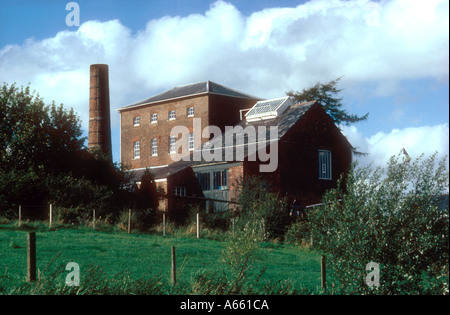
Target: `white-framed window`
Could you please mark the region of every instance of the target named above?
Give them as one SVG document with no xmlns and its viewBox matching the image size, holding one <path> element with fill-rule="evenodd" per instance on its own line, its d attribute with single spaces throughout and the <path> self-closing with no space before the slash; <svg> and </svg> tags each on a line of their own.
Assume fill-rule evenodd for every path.
<svg viewBox="0 0 450 315">
<path fill-rule="evenodd" d="M 140 124 L 140 118 L 141 117 L 137 116 L 133 118 L 133 126 L 139 126 Z"/>
<path fill-rule="evenodd" d="M 174 187 L 173 190 L 173 195 L 176 196 L 186 196 L 186 187 Z"/>
<path fill-rule="evenodd" d="M 318 155 L 318 163 L 319 175 L 319 179 L 324 179 L 331 180 L 332 178 L 332 167 L 331 169 L 332 164 L 331 155 L 331 151 L 325 150 L 319 150 Z"/>
<path fill-rule="evenodd" d="M 139 159 L 140 157 L 140 143 L 139 141 L 135 141 L 134 143 L 133 141 L 133 159 Z"/>
<path fill-rule="evenodd" d="M 157 123 L 157 115 L 158 114 L 155 113 L 151 114 L 151 118 L 150 122 L 153 123 Z"/>
<path fill-rule="evenodd" d="M 189 133 L 188 136 L 188 149 L 190 150 L 194 150 L 194 135 L 193 133 Z"/>
<path fill-rule="evenodd" d="M 151 140 L 151 154 L 152 156 L 156 156 L 158 155 L 157 140 L 156 138 L 155 138 Z"/>
<path fill-rule="evenodd" d="M 187 110 L 187 116 L 189 117 L 193 117 L 194 115 L 194 107 L 189 107 Z"/>
<path fill-rule="evenodd" d="M 176 153 L 176 138 L 172 136 L 170 137 L 169 138 L 169 154 L 173 154 Z"/>
<path fill-rule="evenodd" d="M 175 120 L 175 112 L 176 111 L 173 110 L 169 111 L 168 115 L 168 119 L 171 120 Z"/>
</svg>

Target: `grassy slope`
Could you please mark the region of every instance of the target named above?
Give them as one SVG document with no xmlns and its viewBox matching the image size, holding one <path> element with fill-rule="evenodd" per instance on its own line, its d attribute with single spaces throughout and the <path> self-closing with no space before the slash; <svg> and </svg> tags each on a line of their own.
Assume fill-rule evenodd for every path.
<svg viewBox="0 0 450 315">
<path fill-rule="evenodd" d="M 70 229 L 61 228 L 53 230 L 42 228 L 36 232 L 37 260 L 37 267 L 39 271 L 45 273 L 56 267 L 63 267 L 69 262 L 75 262 L 79 264 L 81 273 L 81 282 L 83 282 L 83 271 L 93 266 L 97 266 L 103 269 L 106 274 L 111 276 L 127 271 L 133 279 L 160 275 L 162 279 L 169 281 L 171 264 L 170 247 L 176 246 L 177 271 L 179 283 L 190 282 L 194 274 L 203 270 L 221 273 L 225 267 L 221 260 L 221 255 L 225 242 L 204 239 L 164 237 L 155 235 L 141 234 L 129 234 L 122 232 L 114 232 L 110 233 L 90 230 L 86 228 Z M 317 289 L 320 285 L 320 258 L 316 253 L 289 246 L 267 243 L 263 243 L 258 258 L 251 272 L 256 276 L 264 266 L 267 269 L 260 280 L 267 281 L 290 280 L 297 288 Z M 26 275 L 26 246 L 27 238 L 25 230 L 17 230 L 14 226 L 0 225 L 0 281 L 7 281 L 9 287 L 22 283 Z M 61 273 L 61 282 L 69 271 Z"/>
</svg>

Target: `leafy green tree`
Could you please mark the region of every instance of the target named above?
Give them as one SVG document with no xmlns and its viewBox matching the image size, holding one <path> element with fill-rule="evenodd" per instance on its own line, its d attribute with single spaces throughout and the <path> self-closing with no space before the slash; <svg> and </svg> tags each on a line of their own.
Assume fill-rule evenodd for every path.
<svg viewBox="0 0 450 315">
<path fill-rule="evenodd" d="M 337 84 L 341 78 L 339 78 L 326 83 L 317 82 L 313 87 L 304 89 L 301 91 L 290 91 L 286 94 L 298 102 L 303 102 L 317 100 L 324 108 L 326 112 L 337 125 L 341 124 L 350 125 L 350 124 L 366 120 L 368 117 L 368 113 L 363 116 L 348 113 L 346 110 L 342 109 L 343 105 L 341 98 L 337 96 L 343 89 L 338 89 Z"/>
<path fill-rule="evenodd" d="M 336 289 L 343 293 L 360 294 L 441 294 L 448 291 L 449 237 L 448 205 L 443 209 L 439 207 L 442 197 L 448 195 L 449 175 L 445 158 L 437 163 L 436 154 L 426 159 L 422 156 L 413 161 L 406 162 L 401 155 L 391 158 L 386 168 L 360 167 L 353 166 L 345 182 L 341 179 L 337 188 L 329 191 L 323 198 L 324 206 L 315 209 L 308 214 L 316 248 L 328 257 L 327 262 L 332 273 L 333 282 L 337 285 Z M 365 269 L 370 262 L 375 262 L 380 266 L 379 286 L 369 286 L 366 278 L 369 272 Z"/>
<path fill-rule="evenodd" d="M 73 153 L 82 149 L 84 141 L 82 134 L 80 121 L 72 109 L 67 111 L 62 104 L 58 106 L 53 103 L 49 106 L 44 104 L 43 100 L 35 93 L 30 91 L 29 87 L 19 88 L 14 85 L 9 86 L 5 83 L 0 89 L 0 160 L 1 170 L 16 170 L 31 171 L 37 174 L 44 173 L 55 173 L 72 168 Z"/>
<path fill-rule="evenodd" d="M 31 92 L 29 87 L 18 87 L 14 85 L 4 84 L 0 89 L 0 212 L 4 212 L 18 204 L 25 205 L 40 206 L 44 210 L 51 201 L 56 207 L 73 208 L 96 209 L 98 214 L 107 209 L 111 212 L 111 205 L 126 193 L 120 194 L 121 184 L 125 178 L 124 173 L 119 168 L 97 153 L 87 151 L 84 145 L 85 140 L 82 136 L 81 123 L 79 118 L 72 109 L 68 110 L 62 105 L 46 105 L 36 92 Z M 33 207 L 38 213 L 40 207 Z M 40 216 L 37 212 L 35 217 Z"/>
</svg>

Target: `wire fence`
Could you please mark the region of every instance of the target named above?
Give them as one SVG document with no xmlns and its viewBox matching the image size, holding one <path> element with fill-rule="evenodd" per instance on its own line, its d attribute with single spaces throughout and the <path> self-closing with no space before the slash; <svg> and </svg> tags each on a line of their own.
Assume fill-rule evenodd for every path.
<svg viewBox="0 0 450 315">
<path fill-rule="evenodd" d="M 10 220 L 16 220 L 19 227 L 31 221 L 47 222 L 50 228 L 55 224 L 62 224 L 69 223 L 88 226 L 94 229 L 100 229 L 106 225 L 115 225 L 131 234 L 135 230 L 142 232 L 159 233 L 164 236 L 179 234 L 184 227 L 183 234 L 196 234 L 198 239 L 203 236 L 207 237 L 215 233 L 234 232 L 239 222 L 239 212 L 229 206 L 239 206 L 239 202 L 211 198 L 184 196 L 173 196 L 176 200 L 181 200 L 180 207 L 171 211 L 155 211 L 149 215 L 141 210 L 129 209 L 117 214 L 115 220 L 110 220 L 110 216 L 97 213 L 95 209 L 74 213 L 62 214 L 61 209 L 52 204 L 44 205 L 21 205 L 15 206 L 16 210 L 10 211 L 8 216 Z M 307 214 L 311 209 L 323 205 L 318 203 L 306 206 L 289 205 L 286 212 L 278 213 L 285 218 L 285 224 L 274 224 L 262 220 L 260 224 L 262 233 L 267 240 L 276 240 L 284 243 L 299 244 L 306 246 L 313 246 L 313 238 L 308 225 Z M 214 204 L 223 204 L 227 207 L 221 207 L 221 211 L 216 211 L 212 208 L 201 209 L 191 205 L 193 200 L 199 202 L 208 202 Z"/>
<path fill-rule="evenodd" d="M 38 205 L 17 205 L 15 211 L 9 211 L 9 221 L 15 221 L 19 228 L 23 227 L 33 221 L 38 221 L 45 224 L 50 228 L 56 228 L 60 225 L 68 224 L 86 226 L 98 230 L 108 227 L 114 226 L 126 231 L 130 234 L 136 231 L 140 232 L 157 233 L 163 236 L 192 235 L 198 238 L 219 238 L 222 233 L 233 233 L 239 228 L 240 220 L 238 213 L 234 211 L 206 212 L 194 207 L 189 210 L 168 212 L 158 211 L 148 214 L 141 210 L 131 209 L 123 211 L 112 221 L 109 217 L 96 213 L 96 209 L 74 213 L 67 220 L 67 214 L 61 214 L 61 208 L 55 207 L 52 203 L 44 206 Z M 313 239 L 307 223 L 307 210 L 322 205 L 318 204 L 309 207 L 297 206 L 288 207 L 288 212 L 280 213 L 285 219 L 285 224 L 281 226 L 272 224 L 263 220 L 259 224 L 261 232 L 267 241 L 274 240 L 279 242 L 309 246 L 313 246 Z M 238 205 L 238 203 L 208 198 L 203 198 L 213 202 L 227 202 Z"/>
</svg>

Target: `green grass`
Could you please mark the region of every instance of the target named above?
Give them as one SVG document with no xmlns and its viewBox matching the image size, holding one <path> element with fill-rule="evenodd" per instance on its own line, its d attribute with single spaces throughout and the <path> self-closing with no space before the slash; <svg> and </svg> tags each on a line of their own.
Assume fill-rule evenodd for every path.
<svg viewBox="0 0 450 315">
<path fill-rule="evenodd" d="M 119 231 L 102 232 L 82 227 L 76 228 L 58 227 L 50 229 L 43 225 L 19 229 L 14 224 L 4 225 L 0 226 L 0 294 L 8 293 L 14 288 L 24 284 L 26 277 L 27 255 L 27 231 L 36 230 L 37 263 L 38 273 L 43 277 L 58 268 L 58 280 L 64 285 L 65 277 L 69 272 L 63 269 L 68 262 L 77 262 L 80 267 L 81 283 L 88 280 L 89 270 L 95 267 L 101 268 L 105 276 L 113 278 L 122 273 L 126 273 L 131 279 L 158 278 L 169 285 L 171 265 L 171 245 L 176 247 L 177 285 L 188 287 L 197 273 L 205 272 L 222 275 L 226 267 L 222 260 L 222 253 L 226 242 L 208 239 L 198 239 L 194 237 L 176 237 L 145 234 L 129 234 Z M 313 251 L 289 245 L 262 243 L 256 260 L 248 275 L 251 279 L 260 277 L 259 282 L 264 283 L 289 281 L 296 290 L 320 291 L 320 256 Z"/>
</svg>

